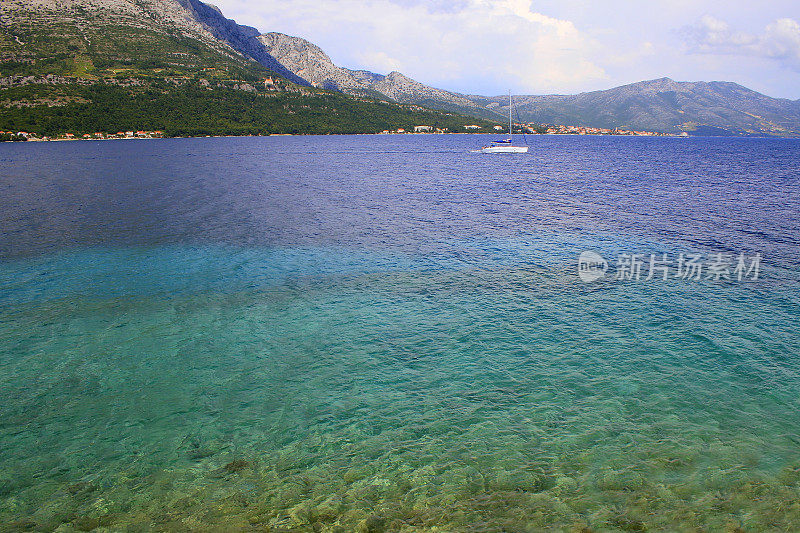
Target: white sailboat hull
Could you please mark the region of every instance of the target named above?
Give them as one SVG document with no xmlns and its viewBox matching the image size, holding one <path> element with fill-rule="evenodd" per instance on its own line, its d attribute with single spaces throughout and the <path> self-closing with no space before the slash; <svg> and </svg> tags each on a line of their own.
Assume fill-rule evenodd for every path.
<svg viewBox="0 0 800 533">
<path fill-rule="evenodd" d="M 508 146 L 504 146 L 490 146 L 482 148 L 479 152 L 486 153 L 528 153 L 528 147 Z"/>
<path fill-rule="evenodd" d="M 509 110 L 508 121 L 509 126 L 508 131 L 509 137 L 506 139 L 492 142 L 489 146 L 485 146 L 478 151 L 482 153 L 528 153 L 528 146 L 513 146 L 513 136 L 512 105 L 511 91 L 509 91 Z"/>
</svg>

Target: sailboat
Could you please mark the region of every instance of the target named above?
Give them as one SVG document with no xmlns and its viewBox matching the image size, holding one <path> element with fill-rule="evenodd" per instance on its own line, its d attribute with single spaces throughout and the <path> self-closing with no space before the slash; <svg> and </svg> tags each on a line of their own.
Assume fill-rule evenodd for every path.
<svg viewBox="0 0 800 533">
<path fill-rule="evenodd" d="M 479 151 L 483 153 L 528 153 L 528 146 L 514 146 L 512 143 L 512 133 L 513 129 L 512 116 L 512 100 L 511 93 L 509 90 L 509 138 L 507 139 L 492 141 L 490 145 L 482 148 Z"/>
</svg>

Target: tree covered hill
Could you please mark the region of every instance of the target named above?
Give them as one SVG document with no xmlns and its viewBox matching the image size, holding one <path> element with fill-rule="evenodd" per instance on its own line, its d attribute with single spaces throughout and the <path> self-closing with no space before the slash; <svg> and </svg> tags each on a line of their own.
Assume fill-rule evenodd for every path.
<svg viewBox="0 0 800 533">
<path fill-rule="evenodd" d="M 35 84 L 6 89 L 0 92 L 6 98 L 18 103 L 53 101 L 64 101 L 61 105 L 34 104 L 0 108 L 0 130 L 24 131 L 52 137 L 67 132 L 76 134 L 135 130 L 162 130 L 168 136 L 297 134 L 358 133 L 373 133 L 401 128 L 412 132 L 414 126 L 423 124 L 453 132 L 465 131 L 463 125 L 481 122 L 472 118 L 432 111 L 423 108 L 349 97 L 338 93 L 274 91 L 266 93 L 223 85 L 211 88 L 199 81 L 188 81 L 177 87 L 168 82 L 150 80 L 147 84 L 128 86 L 101 83 L 87 84 Z"/>
</svg>

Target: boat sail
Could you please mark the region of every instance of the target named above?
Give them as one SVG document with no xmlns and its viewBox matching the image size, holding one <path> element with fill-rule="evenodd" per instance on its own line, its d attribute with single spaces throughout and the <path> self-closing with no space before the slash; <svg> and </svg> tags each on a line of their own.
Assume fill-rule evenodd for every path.
<svg viewBox="0 0 800 533">
<path fill-rule="evenodd" d="M 512 142 L 513 135 L 512 110 L 512 98 L 510 90 L 509 92 L 509 138 L 507 139 L 493 141 L 490 145 L 482 148 L 479 151 L 483 153 L 528 153 L 528 146 L 514 146 Z"/>
</svg>

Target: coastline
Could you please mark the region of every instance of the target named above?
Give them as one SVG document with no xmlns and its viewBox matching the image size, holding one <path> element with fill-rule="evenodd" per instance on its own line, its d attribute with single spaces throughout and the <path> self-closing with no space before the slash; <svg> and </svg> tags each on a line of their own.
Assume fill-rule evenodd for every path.
<svg viewBox="0 0 800 533">
<path fill-rule="evenodd" d="M 409 135 L 423 136 L 460 135 L 508 135 L 503 132 L 496 133 L 482 132 L 378 132 L 376 133 L 326 133 L 322 134 L 294 133 L 279 133 L 264 135 L 212 135 L 192 136 L 136 135 L 132 136 L 76 137 L 29 137 L 23 140 L 8 140 L 0 142 L 5 143 L 36 142 L 100 141 L 169 139 L 178 138 L 234 138 L 257 137 L 327 136 L 361 135 L 366 136 Z M 699 136 L 654 132 L 645 133 L 524 133 L 532 137 L 545 136 L 610 137 L 671 137 L 675 138 L 694 137 L 703 137 Z M 800 138 L 800 137 L 750 136 L 725 136 L 729 138 Z"/>
</svg>

